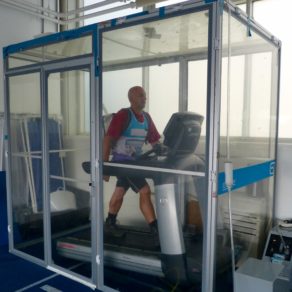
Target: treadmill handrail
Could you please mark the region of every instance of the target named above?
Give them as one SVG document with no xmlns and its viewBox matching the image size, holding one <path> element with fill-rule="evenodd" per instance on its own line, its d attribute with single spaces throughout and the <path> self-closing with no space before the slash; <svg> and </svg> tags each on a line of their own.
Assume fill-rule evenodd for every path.
<svg viewBox="0 0 292 292">
<path fill-rule="evenodd" d="M 201 177 L 205 177 L 205 172 L 200 172 L 190 171 L 175 169 L 169 169 L 157 167 L 141 166 L 137 165 L 133 165 L 124 163 L 108 162 L 104 162 L 103 164 L 104 166 L 108 166 L 120 168 L 138 169 L 141 170 L 147 170 L 155 172 L 160 172 L 173 174 L 188 175 Z"/>
</svg>

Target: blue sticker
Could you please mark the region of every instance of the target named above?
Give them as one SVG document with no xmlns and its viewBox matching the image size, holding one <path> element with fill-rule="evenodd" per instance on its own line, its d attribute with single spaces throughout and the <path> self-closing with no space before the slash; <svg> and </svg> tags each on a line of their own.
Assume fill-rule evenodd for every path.
<svg viewBox="0 0 292 292">
<path fill-rule="evenodd" d="M 276 161 L 274 160 L 266 162 L 259 164 L 253 165 L 237 169 L 234 169 L 233 174 L 234 183 L 232 189 L 233 190 L 237 189 L 267 178 L 273 176 L 274 176 L 275 173 Z M 218 195 L 221 195 L 227 192 L 227 188 L 225 184 L 225 172 L 220 172 L 218 178 Z"/>
</svg>

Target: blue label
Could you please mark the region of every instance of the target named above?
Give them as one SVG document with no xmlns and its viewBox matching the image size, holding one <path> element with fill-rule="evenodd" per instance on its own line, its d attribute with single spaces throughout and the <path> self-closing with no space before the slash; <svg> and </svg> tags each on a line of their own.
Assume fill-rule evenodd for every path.
<svg viewBox="0 0 292 292">
<path fill-rule="evenodd" d="M 233 190 L 237 189 L 267 178 L 273 176 L 275 172 L 276 163 L 275 160 L 274 160 L 263 163 L 236 169 L 234 169 L 233 174 L 234 183 L 232 189 Z M 225 172 L 220 172 L 218 178 L 218 195 L 221 195 L 227 192 L 227 188 L 225 184 Z"/>
</svg>

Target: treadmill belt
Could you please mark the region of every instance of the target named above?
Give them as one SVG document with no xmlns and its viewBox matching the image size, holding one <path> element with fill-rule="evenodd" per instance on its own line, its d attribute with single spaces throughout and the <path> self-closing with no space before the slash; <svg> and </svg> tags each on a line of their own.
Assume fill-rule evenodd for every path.
<svg viewBox="0 0 292 292">
<path fill-rule="evenodd" d="M 105 245 L 117 246 L 136 249 L 142 250 L 153 251 L 160 251 L 160 247 L 159 243 L 158 236 L 156 238 L 149 232 L 142 231 L 140 232 L 136 230 L 121 229 L 119 230 L 123 232 L 123 236 L 115 236 L 114 233 L 109 232 L 109 233 L 104 232 L 104 241 Z M 89 229 L 79 232 L 69 237 L 74 238 L 80 242 L 87 243 L 86 245 L 90 245 L 91 238 L 90 229 Z"/>
<path fill-rule="evenodd" d="M 117 245 L 129 248 L 133 248 L 138 249 L 150 251 L 159 251 L 160 247 L 158 237 L 156 238 L 151 234 L 150 233 L 146 233 L 129 231 L 125 231 L 125 233 L 123 237 L 115 237 L 109 233 L 110 234 L 104 234 L 104 240 L 105 244 L 112 245 Z"/>
</svg>

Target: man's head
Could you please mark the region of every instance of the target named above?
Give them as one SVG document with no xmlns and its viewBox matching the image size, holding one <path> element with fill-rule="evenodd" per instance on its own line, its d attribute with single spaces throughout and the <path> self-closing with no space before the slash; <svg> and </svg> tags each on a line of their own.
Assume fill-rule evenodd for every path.
<svg viewBox="0 0 292 292">
<path fill-rule="evenodd" d="M 128 97 L 132 108 L 136 111 L 141 111 L 144 109 L 146 102 L 146 94 L 144 89 L 140 86 L 135 86 L 131 88 L 130 88 L 128 92 Z"/>
</svg>

